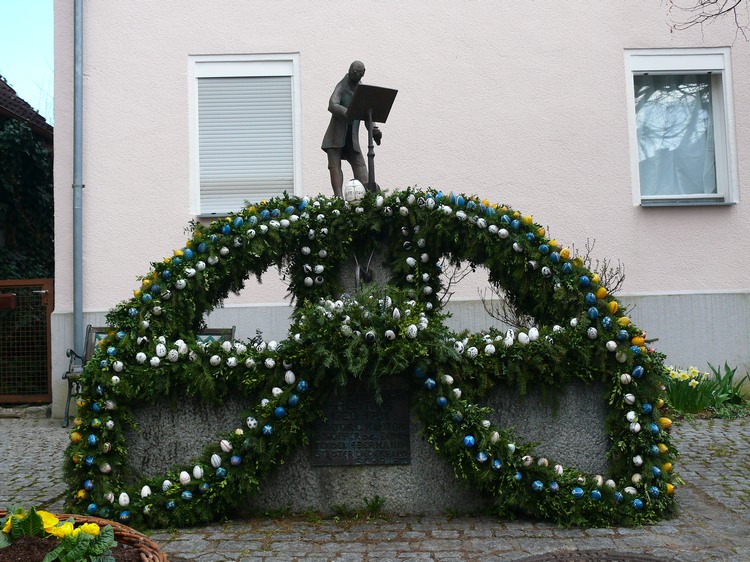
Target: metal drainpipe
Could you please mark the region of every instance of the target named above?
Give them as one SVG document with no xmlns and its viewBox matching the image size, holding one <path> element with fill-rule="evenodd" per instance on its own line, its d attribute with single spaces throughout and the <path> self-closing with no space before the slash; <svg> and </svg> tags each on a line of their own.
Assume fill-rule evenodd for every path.
<svg viewBox="0 0 750 562">
<path fill-rule="evenodd" d="M 82 67 L 83 51 L 83 0 L 74 0 L 74 105 L 73 128 L 73 264 L 74 318 L 74 350 L 83 357 L 84 347 L 83 304 L 82 268 L 82 123 L 83 77 Z"/>
</svg>

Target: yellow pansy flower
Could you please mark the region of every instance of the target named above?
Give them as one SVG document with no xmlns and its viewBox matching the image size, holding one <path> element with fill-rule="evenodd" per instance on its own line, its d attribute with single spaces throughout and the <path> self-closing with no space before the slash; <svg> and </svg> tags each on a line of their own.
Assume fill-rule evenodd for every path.
<svg viewBox="0 0 750 562">
<path fill-rule="evenodd" d="M 70 521 L 66 521 L 59 525 L 52 528 L 47 531 L 54 536 L 61 539 L 73 533 L 74 529 L 73 525 Z"/>
</svg>

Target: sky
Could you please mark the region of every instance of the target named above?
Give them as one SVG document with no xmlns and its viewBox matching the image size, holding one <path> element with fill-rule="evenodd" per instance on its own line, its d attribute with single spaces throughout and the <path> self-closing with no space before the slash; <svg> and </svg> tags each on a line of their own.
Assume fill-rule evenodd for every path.
<svg viewBox="0 0 750 562">
<path fill-rule="evenodd" d="M 53 0 L 0 0 L 0 73 L 17 94 L 44 117 L 48 123 L 53 124 L 54 74 Z"/>
</svg>

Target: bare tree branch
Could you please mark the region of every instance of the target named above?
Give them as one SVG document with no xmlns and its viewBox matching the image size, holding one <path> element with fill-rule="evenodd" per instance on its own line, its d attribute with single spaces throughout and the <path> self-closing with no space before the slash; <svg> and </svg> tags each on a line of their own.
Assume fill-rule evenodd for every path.
<svg viewBox="0 0 750 562">
<path fill-rule="evenodd" d="M 697 26 L 703 29 L 703 25 L 725 17 L 730 16 L 734 21 L 737 33 L 742 35 L 745 40 L 749 40 L 750 34 L 750 13 L 746 0 L 668 0 L 670 20 L 672 29 L 678 31 L 685 30 Z"/>
</svg>

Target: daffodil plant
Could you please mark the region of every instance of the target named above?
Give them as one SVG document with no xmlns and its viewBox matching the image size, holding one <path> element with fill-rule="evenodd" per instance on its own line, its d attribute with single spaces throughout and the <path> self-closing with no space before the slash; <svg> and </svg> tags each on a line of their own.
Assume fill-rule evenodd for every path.
<svg viewBox="0 0 750 562">
<path fill-rule="evenodd" d="M 25 536 L 60 539 L 59 545 L 45 556 L 42 562 L 115 562 L 109 550 L 116 545 L 113 528 L 109 525 L 102 528 L 96 523 L 86 523 L 76 526 L 73 517 L 61 522 L 54 514 L 31 507 L 28 512 L 22 508 L 17 508 L 8 513 L 0 522 L 3 526 L 0 535 L 0 548 L 9 547 L 15 540 Z"/>
</svg>

